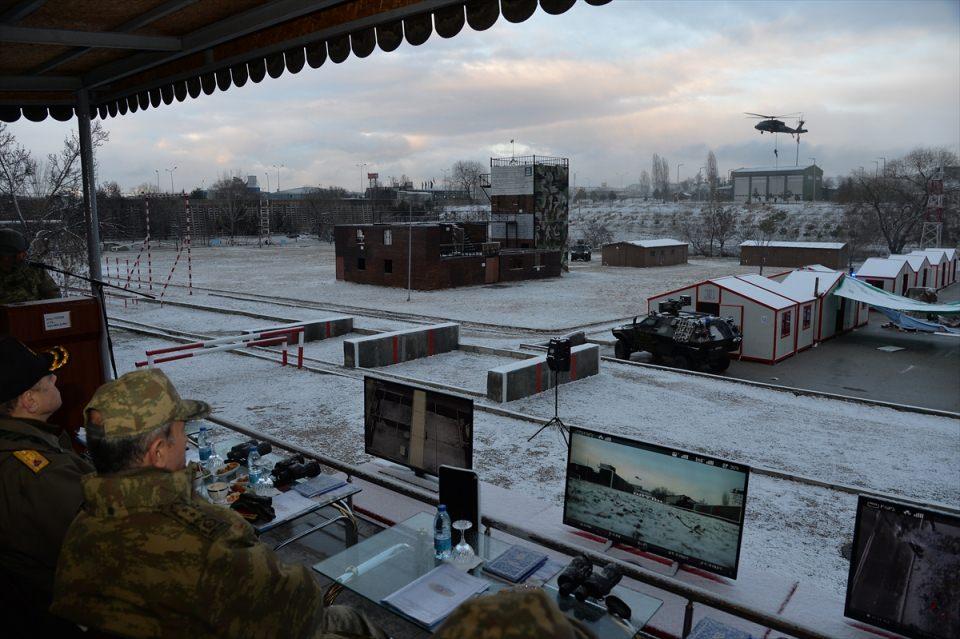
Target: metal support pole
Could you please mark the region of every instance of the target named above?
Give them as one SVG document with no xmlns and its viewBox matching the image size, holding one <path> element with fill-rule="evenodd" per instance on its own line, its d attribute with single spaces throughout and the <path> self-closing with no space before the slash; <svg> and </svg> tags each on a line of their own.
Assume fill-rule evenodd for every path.
<svg viewBox="0 0 960 639">
<path fill-rule="evenodd" d="M 101 243 L 97 205 L 91 132 L 89 102 L 86 90 L 82 89 L 77 93 L 78 101 L 77 111 L 84 211 L 87 230 L 88 266 L 90 279 L 102 280 L 101 259 Z M 106 323 L 106 309 L 102 308 L 101 317 L 100 357 L 105 377 L 109 376 L 111 369 L 111 355 L 108 340 L 108 327 Z M 105 304 L 101 290 L 95 285 L 91 285 L 91 293 L 99 298 L 101 305 Z"/>
</svg>

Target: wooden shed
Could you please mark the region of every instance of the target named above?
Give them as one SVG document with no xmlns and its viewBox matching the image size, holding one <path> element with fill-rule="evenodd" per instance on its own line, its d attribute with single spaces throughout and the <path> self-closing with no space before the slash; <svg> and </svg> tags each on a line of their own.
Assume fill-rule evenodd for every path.
<svg viewBox="0 0 960 639">
<path fill-rule="evenodd" d="M 846 243 L 826 242 L 803 242 L 779 241 L 761 242 L 750 240 L 740 244 L 740 265 L 779 267 L 800 267 L 812 264 L 820 264 L 833 269 L 842 271 L 847 267 L 849 259 L 849 251 Z"/>
<path fill-rule="evenodd" d="M 605 244 L 602 248 L 602 264 L 609 266 L 652 267 L 687 263 L 688 251 L 688 244 L 674 239 L 665 238 L 661 239 L 622 241 Z"/>
<path fill-rule="evenodd" d="M 913 280 L 913 272 L 910 266 L 906 261 L 883 258 L 868 258 L 857 271 L 857 278 L 885 291 L 900 295 L 905 295 Z"/>
</svg>

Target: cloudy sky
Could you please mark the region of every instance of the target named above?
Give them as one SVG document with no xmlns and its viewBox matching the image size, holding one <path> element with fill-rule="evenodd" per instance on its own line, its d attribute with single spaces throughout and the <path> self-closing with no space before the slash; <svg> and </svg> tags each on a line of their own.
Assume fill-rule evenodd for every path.
<svg viewBox="0 0 960 639">
<path fill-rule="evenodd" d="M 276 164 L 282 164 L 279 186 L 330 185 L 359 188 L 361 162 L 384 177 L 406 174 L 415 181 L 438 179 L 458 159 L 488 162 L 490 157 L 511 154 L 510 139 L 516 139 L 516 153 L 568 156 L 578 185 L 629 184 L 650 167 L 653 152 L 668 157 L 673 178 L 680 162 L 680 178 L 694 176 L 712 148 L 723 172 L 742 166 L 773 165 L 773 137 L 757 133 L 742 112 L 779 113 L 804 112 L 809 131 L 800 148 L 800 163 L 815 161 L 830 175 L 844 174 L 860 166 L 872 171 L 877 157 L 895 157 L 918 145 L 960 147 L 960 4 L 955 0 L 894 2 L 651 2 L 618 0 L 598 8 L 581 2 L 562 16 L 537 15 L 518 26 L 502 19 L 485 33 L 465 29 L 450 41 L 434 35 L 426 44 L 334 64 L 208 96 L 105 121 L 111 140 L 99 153 L 99 181 L 116 180 L 125 190 L 160 176 L 163 190 L 171 188 L 167 169 L 172 167 L 176 191 L 210 183 L 225 172 L 255 175 L 277 188 Z M 39 124 L 21 121 L 11 126 L 20 141 L 39 155 L 55 151 L 72 124 L 51 121 Z M 780 135 L 781 163 L 794 161 L 796 145 L 789 136 Z"/>
</svg>

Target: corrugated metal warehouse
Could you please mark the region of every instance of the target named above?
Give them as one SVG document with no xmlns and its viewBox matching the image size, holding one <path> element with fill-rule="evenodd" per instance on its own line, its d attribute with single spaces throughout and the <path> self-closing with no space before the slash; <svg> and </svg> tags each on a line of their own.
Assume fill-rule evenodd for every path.
<svg viewBox="0 0 960 639">
<path fill-rule="evenodd" d="M 731 172 L 734 188 L 734 201 L 740 203 L 774 201 L 814 201 L 822 199 L 821 191 L 823 171 L 816 164 L 803 167 L 772 167 L 740 168 Z"/>
<path fill-rule="evenodd" d="M 626 241 L 615 242 L 602 245 L 602 264 L 608 266 L 651 267 L 687 263 L 688 251 L 688 244 L 674 239 L 665 238 L 661 239 Z"/>
<path fill-rule="evenodd" d="M 740 264 L 754 266 L 801 267 L 813 264 L 820 264 L 832 269 L 843 271 L 847 268 L 849 261 L 849 251 L 846 243 L 821 242 L 778 241 L 760 242 L 751 240 L 740 243 Z"/>
</svg>

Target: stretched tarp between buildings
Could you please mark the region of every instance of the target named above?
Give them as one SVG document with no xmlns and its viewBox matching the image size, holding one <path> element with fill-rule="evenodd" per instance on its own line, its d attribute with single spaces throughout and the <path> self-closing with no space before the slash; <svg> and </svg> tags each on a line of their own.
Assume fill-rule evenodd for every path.
<svg viewBox="0 0 960 639">
<path fill-rule="evenodd" d="M 955 314 L 960 314 L 960 302 L 956 302 L 936 304 L 927 303 L 894 294 L 875 287 L 867 283 L 845 275 L 837 288 L 833 291 L 834 295 L 862 302 L 878 308 L 885 308 L 900 311 L 911 311 L 924 312 L 944 315 Z"/>
</svg>

